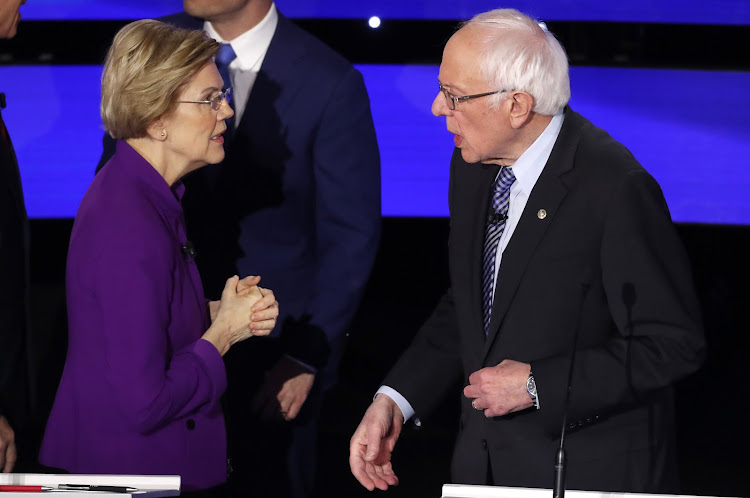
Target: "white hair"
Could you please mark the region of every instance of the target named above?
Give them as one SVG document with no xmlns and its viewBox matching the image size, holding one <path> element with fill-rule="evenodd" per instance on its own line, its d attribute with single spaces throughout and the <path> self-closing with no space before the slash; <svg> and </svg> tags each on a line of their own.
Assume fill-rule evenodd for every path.
<svg viewBox="0 0 750 498">
<path fill-rule="evenodd" d="M 480 71 L 492 88 L 499 90 L 522 90 L 533 96 L 535 102 L 533 111 L 542 115 L 554 115 L 566 106 L 570 98 L 570 88 L 567 57 L 565 51 L 556 38 L 536 21 L 514 9 L 498 9 L 478 14 L 461 27 L 480 27 L 479 36 L 483 46 L 479 61 Z M 488 105 L 495 108 L 505 95 L 501 93 L 488 97 Z"/>
</svg>

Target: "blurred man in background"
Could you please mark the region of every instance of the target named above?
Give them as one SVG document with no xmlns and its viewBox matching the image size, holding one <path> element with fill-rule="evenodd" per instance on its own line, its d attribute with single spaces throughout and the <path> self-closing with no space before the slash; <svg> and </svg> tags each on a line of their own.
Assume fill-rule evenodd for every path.
<svg viewBox="0 0 750 498">
<path fill-rule="evenodd" d="M 28 323 L 28 225 L 18 164 L 10 137 L 2 117 L 2 111 L 7 105 L 5 94 L 0 93 L 0 471 L 9 472 L 13 470 L 17 460 L 28 461 L 34 458 L 27 432 L 32 398 L 29 379 L 30 375 L 28 354 L 30 329 Z M 20 18 L 19 8 L 26 0 L 0 0 L 0 39 L 8 39 L 15 36 Z"/>
</svg>

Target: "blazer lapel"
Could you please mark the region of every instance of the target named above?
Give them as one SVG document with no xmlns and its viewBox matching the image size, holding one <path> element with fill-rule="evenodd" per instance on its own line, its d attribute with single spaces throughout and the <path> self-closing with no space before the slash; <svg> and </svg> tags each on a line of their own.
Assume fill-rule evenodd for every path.
<svg viewBox="0 0 750 498">
<path fill-rule="evenodd" d="M 261 119 L 254 119 L 255 110 L 272 108 L 281 115 L 286 111 L 282 89 L 290 96 L 295 93 L 288 88 L 296 88 L 296 84 L 304 84 L 304 82 L 295 83 L 294 73 L 297 60 L 305 56 L 306 50 L 303 44 L 297 42 L 296 32 L 298 28 L 288 19 L 279 12 L 277 27 L 247 101 L 246 108 L 238 125 L 236 135 L 245 132 L 253 133 L 260 132 L 268 128 L 268 123 Z"/>
<path fill-rule="evenodd" d="M 554 223 L 555 215 L 568 190 L 562 177 L 572 169 L 574 156 L 580 135 L 580 127 L 577 122 L 578 115 L 566 108 L 563 126 L 550 156 L 530 195 L 520 220 L 503 254 L 494 297 L 492 314 L 482 358 L 486 357 L 495 339 L 529 262 L 534 254 L 536 248 L 543 238 L 549 226 Z M 544 215 L 540 215 L 540 210 L 544 210 Z"/>
<path fill-rule="evenodd" d="M 298 151 L 291 143 L 299 135 L 290 137 L 290 133 L 299 133 L 300 123 L 306 123 L 305 108 L 305 101 L 300 98 L 306 94 L 303 90 L 308 83 L 303 72 L 307 66 L 300 63 L 309 51 L 304 32 L 279 13 L 278 23 L 267 51 L 249 94 L 244 111 L 232 136 L 225 145 L 226 156 L 219 168 L 204 168 L 198 171 L 207 171 L 204 181 L 213 191 L 236 192 L 253 197 L 252 202 L 244 202 L 235 207 L 244 215 L 273 206 L 278 207 L 284 199 L 286 183 L 289 179 L 289 165 Z"/>
</svg>

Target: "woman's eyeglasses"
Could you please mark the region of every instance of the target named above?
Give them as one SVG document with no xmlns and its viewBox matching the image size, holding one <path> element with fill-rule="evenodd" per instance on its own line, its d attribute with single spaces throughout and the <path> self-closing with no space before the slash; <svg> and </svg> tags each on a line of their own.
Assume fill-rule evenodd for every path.
<svg viewBox="0 0 750 498">
<path fill-rule="evenodd" d="M 223 91 L 223 92 L 208 100 L 204 100 L 194 101 L 191 100 L 187 101 L 176 101 L 179 103 L 191 103 L 206 104 L 210 104 L 212 110 L 217 111 L 220 109 L 224 101 L 230 102 L 232 94 L 232 88 L 230 87 Z"/>
</svg>

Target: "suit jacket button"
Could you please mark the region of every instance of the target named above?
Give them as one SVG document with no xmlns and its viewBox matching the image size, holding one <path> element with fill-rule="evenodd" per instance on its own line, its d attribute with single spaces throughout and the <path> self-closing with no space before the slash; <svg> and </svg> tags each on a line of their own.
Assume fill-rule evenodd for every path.
<svg viewBox="0 0 750 498">
<path fill-rule="evenodd" d="M 482 439 L 481 444 L 482 444 L 482 448 L 486 450 L 487 448 L 487 441 L 484 439 Z"/>
<path fill-rule="evenodd" d="M 186 426 L 188 430 L 194 430 L 195 426 L 195 421 L 192 419 L 188 419 L 186 422 Z"/>
</svg>

